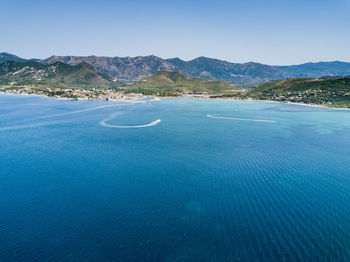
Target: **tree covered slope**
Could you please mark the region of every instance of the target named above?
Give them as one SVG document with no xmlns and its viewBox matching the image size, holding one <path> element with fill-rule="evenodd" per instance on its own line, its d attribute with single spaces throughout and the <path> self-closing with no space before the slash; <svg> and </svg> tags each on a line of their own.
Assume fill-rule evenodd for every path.
<svg viewBox="0 0 350 262">
<path fill-rule="evenodd" d="M 317 104 L 335 107 L 350 107 L 350 77 L 329 77 L 325 78 L 305 78 L 287 79 L 264 84 L 248 92 L 247 96 L 252 98 L 278 101 L 299 102 L 310 104 Z"/>
<path fill-rule="evenodd" d="M 187 91 L 190 92 L 202 92 L 215 93 L 220 92 L 224 90 L 229 90 L 236 89 L 231 85 L 222 81 L 210 81 L 202 79 L 195 78 L 191 78 L 182 74 L 178 72 L 164 71 L 159 71 L 153 76 L 147 77 L 146 79 L 136 82 L 133 86 L 140 88 L 153 88 L 160 89 L 182 93 Z"/>
</svg>

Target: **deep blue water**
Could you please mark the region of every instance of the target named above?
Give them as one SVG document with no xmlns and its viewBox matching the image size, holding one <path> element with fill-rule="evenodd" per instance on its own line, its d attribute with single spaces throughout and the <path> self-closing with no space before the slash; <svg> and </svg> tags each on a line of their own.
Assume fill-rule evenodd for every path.
<svg viewBox="0 0 350 262">
<path fill-rule="evenodd" d="M 273 103 L 226 100 L 167 99 L 136 104 L 116 103 L 96 101 L 65 101 L 36 97 L 0 95 L 0 261 L 153 261 L 326 261 L 350 261 L 350 111 Z M 159 125 L 142 128 L 110 128 L 99 124 L 104 118 L 112 125 L 143 125 L 161 118 Z M 208 114 L 224 118 L 207 118 Z M 276 122 L 261 122 L 248 120 L 267 120 Z"/>
</svg>

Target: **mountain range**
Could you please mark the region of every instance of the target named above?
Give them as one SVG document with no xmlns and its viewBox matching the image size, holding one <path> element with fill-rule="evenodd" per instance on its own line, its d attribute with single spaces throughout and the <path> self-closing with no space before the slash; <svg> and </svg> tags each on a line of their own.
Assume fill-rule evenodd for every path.
<svg viewBox="0 0 350 262">
<path fill-rule="evenodd" d="M 99 72 L 111 75 L 119 80 L 126 81 L 137 81 L 148 77 L 154 75 L 159 71 L 177 71 L 191 78 L 200 78 L 215 81 L 223 81 L 245 87 L 254 87 L 270 81 L 296 77 L 317 78 L 325 76 L 346 76 L 350 75 L 350 63 L 337 61 L 333 62 L 305 63 L 306 64 L 287 66 L 272 66 L 254 62 L 244 63 L 233 63 L 226 61 L 204 57 L 199 57 L 189 61 L 185 61 L 179 58 L 164 59 L 153 55 L 151 56 L 125 57 L 85 56 L 54 56 L 44 59 L 31 59 L 44 64 L 49 65 L 56 62 L 60 62 L 71 65 L 76 65 L 83 62 L 91 65 L 96 68 Z M 26 60 L 17 56 L 6 53 L 0 53 L 0 62 L 10 61 L 24 62 Z"/>
<path fill-rule="evenodd" d="M 99 72 L 96 68 L 86 62 L 82 62 L 76 65 L 71 65 L 61 62 L 55 62 L 51 64 L 44 64 L 33 60 L 26 62 L 7 61 L 0 63 L 0 86 L 13 87 L 28 87 L 32 86 L 39 87 L 43 86 L 47 87 L 72 89 L 76 88 L 83 89 L 99 88 L 100 89 L 108 89 L 123 88 L 123 92 L 130 88 L 127 92 L 137 92 L 151 94 L 162 94 L 163 96 L 178 95 L 187 92 L 212 92 L 216 93 L 225 90 L 231 90 L 235 88 L 224 81 L 210 81 L 198 78 L 192 78 L 185 76 L 178 72 L 166 71 L 159 71 L 154 75 L 141 80 L 128 83 L 120 82 L 111 75 Z"/>
</svg>

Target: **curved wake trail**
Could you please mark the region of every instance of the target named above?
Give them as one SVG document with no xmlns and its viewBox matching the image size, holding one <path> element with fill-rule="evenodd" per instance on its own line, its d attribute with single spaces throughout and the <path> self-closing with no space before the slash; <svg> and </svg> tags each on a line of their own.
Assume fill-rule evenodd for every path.
<svg viewBox="0 0 350 262">
<path fill-rule="evenodd" d="M 33 128 L 38 127 L 51 125 L 55 125 L 69 122 L 67 121 L 54 121 L 52 122 L 48 122 L 33 124 L 24 125 L 12 126 L 4 127 L 0 127 L 0 131 L 5 131 L 21 129 Z"/>
<path fill-rule="evenodd" d="M 117 104 L 100 106 L 78 110 L 62 113 L 46 116 L 39 117 L 37 118 L 27 119 L 24 121 L 32 121 L 52 118 L 62 116 L 70 115 L 85 112 L 97 110 L 106 108 L 115 107 L 125 106 L 130 105 L 133 103 L 143 103 L 146 101 L 130 100 L 125 100 L 126 104 Z M 0 127 L 0 131 L 4 131 L 22 129 L 32 128 L 51 125 L 55 125 L 70 122 L 68 121 L 52 121 L 50 122 L 34 123 L 30 124 L 13 126 Z M 113 114 L 112 116 L 108 118 L 101 121 L 100 125 L 107 127 L 114 128 L 140 128 L 154 126 L 158 124 L 161 120 L 159 119 L 152 122 L 144 125 L 126 126 L 111 125 L 106 123 L 106 122 L 111 120 L 115 118 L 117 114 Z M 154 102 L 160 100 L 155 98 Z"/>
<path fill-rule="evenodd" d="M 240 118 L 228 116 L 218 116 L 209 114 L 205 116 L 209 118 L 223 119 L 227 119 L 241 121 L 260 122 L 271 123 L 275 123 L 278 121 L 270 120 L 253 119 Z"/>
<path fill-rule="evenodd" d="M 102 126 L 112 128 L 141 128 L 154 126 L 160 123 L 162 121 L 159 119 L 154 121 L 147 124 L 141 125 L 126 126 L 122 125 L 113 125 L 106 123 L 109 121 L 115 119 L 118 113 L 116 114 L 114 114 L 107 118 L 103 120 L 99 123 Z"/>
</svg>

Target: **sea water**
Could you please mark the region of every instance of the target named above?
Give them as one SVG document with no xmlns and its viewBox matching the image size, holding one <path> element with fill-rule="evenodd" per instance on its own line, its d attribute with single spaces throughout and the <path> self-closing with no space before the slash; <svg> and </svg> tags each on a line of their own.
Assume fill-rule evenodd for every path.
<svg viewBox="0 0 350 262">
<path fill-rule="evenodd" d="M 350 111 L 297 105 L 247 101 L 193 99 L 179 98 L 156 101 L 148 100 L 138 103 L 94 101 L 66 101 L 37 97 L 0 95 L 0 261 L 188 261 L 350 261 Z"/>
</svg>

